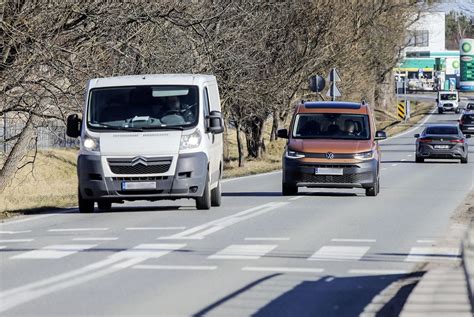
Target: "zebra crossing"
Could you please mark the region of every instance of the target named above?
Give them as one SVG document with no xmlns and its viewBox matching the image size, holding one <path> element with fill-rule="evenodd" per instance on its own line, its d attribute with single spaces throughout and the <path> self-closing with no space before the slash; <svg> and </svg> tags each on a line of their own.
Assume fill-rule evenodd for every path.
<svg viewBox="0 0 474 317">
<path fill-rule="evenodd" d="M 306 260 L 313 262 L 356 262 L 377 259 L 382 261 L 388 257 L 397 262 L 435 262 L 458 261 L 460 256 L 460 248 L 452 248 L 417 246 L 411 247 L 407 253 L 378 253 L 370 250 L 375 247 L 373 243 L 369 245 L 356 245 L 345 243 L 341 245 L 330 244 L 321 246 L 312 252 L 305 252 Z M 103 239 L 89 239 L 95 244 L 77 244 L 73 243 L 48 245 L 43 247 L 28 250 L 25 247 L 25 252 L 21 252 L 19 248 L 12 247 L 12 245 L 25 244 L 27 239 L 15 241 L 10 240 L 8 244 L 0 245 L 3 254 L 10 250 L 14 254 L 7 257 L 11 260 L 56 260 L 87 252 L 101 252 L 102 244 L 117 239 Z M 220 249 L 205 255 L 207 261 L 233 260 L 237 261 L 256 260 L 267 257 L 271 257 L 272 251 L 277 253 L 284 249 L 281 245 L 274 243 L 280 240 L 273 238 L 271 244 L 260 243 L 256 244 L 258 240 L 244 239 L 244 241 L 252 241 L 252 243 L 231 244 Z M 192 253 L 193 249 L 184 243 L 144 243 L 119 251 L 108 256 L 126 259 L 136 258 L 149 259 L 162 257 L 187 247 Z"/>
</svg>

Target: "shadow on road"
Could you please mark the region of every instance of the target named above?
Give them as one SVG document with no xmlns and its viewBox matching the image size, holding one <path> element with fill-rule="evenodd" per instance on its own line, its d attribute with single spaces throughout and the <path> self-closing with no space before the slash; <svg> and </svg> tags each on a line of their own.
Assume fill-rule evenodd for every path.
<svg viewBox="0 0 474 317">
<path fill-rule="evenodd" d="M 280 273 L 273 274 L 261 277 L 211 304 L 194 314 L 194 316 L 201 316 L 214 313 L 219 314 L 232 313 L 241 298 L 254 298 L 250 302 L 253 307 L 245 307 L 252 311 L 252 316 L 357 316 L 363 312 L 365 307 L 369 305 L 376 296 L 393 283 L 408 278 L 422 276 L 425 272 L 418 272 L 410 275 L 403 274 L 349 277 L 341 277 L 325 276 L 315 280 L 318 277 L 308 278 L 292 283 L 291 279 L 299 278 Z M 392 298 L 388 298 L 376 316 L 398 316 L 416 282 L 399 289 Z M 282 294 L 286 285 L 289 289 Z"/>
</svg>

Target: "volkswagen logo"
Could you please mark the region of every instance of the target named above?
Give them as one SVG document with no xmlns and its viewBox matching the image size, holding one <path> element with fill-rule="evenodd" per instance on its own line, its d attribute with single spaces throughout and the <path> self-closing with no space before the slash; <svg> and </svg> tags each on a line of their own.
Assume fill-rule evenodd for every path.
<svg viewBox="0 0 474 317">
<path fill-rule="evenodd" d="M 333 159 L 334 157 L 334 153 L 330 152 L 327 152 L 326 154 L 326 158 L 329 159 Z"/>
<path fill-rule="evenodd" d="M 136 157 L 131 161 L 131 165 L 133 166 L 137 166 L 135 165 L 141 164 L 146 166 L 147 165 L 147 161 L 146 158 L 139 156 L 140 157 Z"/>
</svg>

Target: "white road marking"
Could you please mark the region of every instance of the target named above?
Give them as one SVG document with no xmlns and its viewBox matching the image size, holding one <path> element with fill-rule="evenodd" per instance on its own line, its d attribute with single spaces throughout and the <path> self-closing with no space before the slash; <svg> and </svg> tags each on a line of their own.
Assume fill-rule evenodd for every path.
<svg viewBox="0 0 474 317">
<path fill-rule="evenodd" d="M 210 259 L 259 259 L 259 258 L 272 250 L 278 246 L 276 245 L 262 245 L 231 245 L 220 251 L 208 257 Z"/>
<path fill-rule="evenodd" d="M 153 258 L 157 258 L 169 253 L 177 250 L 182 248 L 186 246 L 186 244 L 140 244 L 130 249 L 116 253 L 110 256 L 112 257 L 125 258 L 146 258 L 144 259 Z"/>
<path fill-rule="evenodd" d="M 406 161 L 406 159 L 401 159 L 402 162 Z"/>
<path fill-rule="evenodd" d="M 247 266 L 242 268 L 242 271 L 266 272 L 271 272 L 292 273 L 320 273 L 324 272 L 324 269 L 320 268 L 315 268 L 293 267 L 261 267 Z"/>
<path fill-rule="evenodd" d="M 421 122 L 417 123 L 415 126 L 410 129 L 393 136 L 387 138 L 387 139 L 379 141 L 379 143 L 383 143 L 392 139 L 395 139 L 405 135 L 411 133 L 416 130 L 423 126 L 430 118 L 434 113 L 435 113 L 436 109 L 435 107 L 430 114 L 424 118 Z"/>
<path fill-rule="evenodd" d="M 124 257 L 115 255 L 128 251 L 123 251 L 110 256 L 106 259 L 93 263 L 81 268 L 61 274 L 5 291 L 0 292 L 0 313 L 22 304 L 52 293 L 96 279 L 135 265 L 148 259 L 144 257 Z M 174 250 L 161 251 L 162 256 Z"/>
<path fill-rule="evenodd" d="M 81 251 L 95 247 L 96 245 L 78 245 L 73 244 L 69 245 L 53 245 L 45 247 L 39 250 L 34 250 L 23 253 L 10 257 L 10 259 L 57 259 L 74 254 Z"/>
<path fill-rule="evenodd" d="M 395 167 L 396 166 L 399 164 L 392 164 L 391 166 Z"/>
<path fill-rule="evenodd" d="M 326 278 L 325 281 L 326 282 L 332 282 L 335 278 L 331 276 L 331 277 Z"/>
<path fill-rule="evenodd" d="M 427 239 L 420 239 L 422 240 L 418 240 L 415 242 L 420 243 L 435 243 L 435 240 Z"/>
<path fill-rule="evenodd" d="M 25 233 L 29 233 L 32 231 L 30 230 L 25 230 L 21 231 L 0 231 L 0 234 L 16 234 Z"/>
<path fill-rule="evenodd" d="M 0 246 L 0 249 L 4 249 L 8 247 L 6 246 Z"/>
<path fill-rule="evenodd" d="M 137 265 L 132 267 L 134 269 L 139 269 L 160 270 L 215 270 L 219 267 L 215 266 L 206 266 L 186 265 Z"/>
<path fill-rule="evenodd" d="M 0 240 L 0 243 L 13 243 L 30 242 L 35 240 L 33 239 L 3 239 L 5 240 Z"/>
<path fill-rule="evenodd" d="M 401 270 L 381 269 L 350 269 L 347 274 L 366 275 L 384 275 L 407 274 L 411 272 L 406 270 Z"/>
<path fill-rule="evenodd" d="M 221 183 L 225 183 L 233 181 L 245 179 L 258 177 L 271 175 L 276 174 L 281 172 L 281 170 L 277 170 L 277 171 L 252 175 L 238 177 L 225 179 L 221 181 Z"/>
<path fill-rule="evenodd" d="M 187 228 L 185 227 L 128 227 L 124 229 L 128 231 L 139 231 L 156 230 L 183 230 Z"/>
<path fill-rule="evenodd" d="M 414 156 L 411 154 L 406 155 L 409 157 L 410 157 Z"/>
<path fill-rule="evenodd" d="M 419 262 L 442 261 L 453 261 L 459 260 L 460 252 L 460 248 L 440 247 L 412 247 L 409 254 L 405 259 L 406 262 Z"/>
<path fill-rule="evenodd" d="M 76 241 L 114 241 L 120 239 L 117 237 L 85 237 L 83 238 L 74 238 L 71 240 Z"/>
<path fill-rule="evenodd" d="M 288 237 L 246 237 L 245 240 L 248 241 L 288 241 L 291 239 Z"/>
<path fill-rule="evenodd" d="M 59 229 L 49 229 L 48 232 L 74 232 L 79 231 L 77 232 L 90 231 L 106 231 L 110 229 L 108 228 L 63 228 Z"/>
<path fill-rule="evenodd" d="M 330 240 L 333 242 L 354 242 L 371 243 L 375 243 L 376 241 L 376 239 L 351 239 L 339 238 L 335 238 Z"/>
<path fill-rule="evenodd" d="M 288 202 L 273 202 L 254 207 L 237 213 L 232 215 L 217 219 L 201 225 L 197 226 L 176 234 L 170 236 L 162 237 L 157 238 L 159 239 L 188 239 L 197 240 L 204 239 L 206 236 L 221 230 L 225 228 L 240 222 L 266 213 L 272 210 L 279 208 L 288 204 Z"/>
<path fill-rule="evenodd" d="M 323 246 L 308 259 L 309 260 L 329 261 L 350 260 L 355 260 L 353 261 L 359 260 L 366 254 L 370 247 L 340 246 Z"/>
<path fill-rule="evenodd" d="M 15 220 L 7 221 L 0 223 L 0 228 L 4 226 L 9 225 L 27 222 L 30 221 L 44 218 L 49 217 L 60 215 L 61 213 L 57 213 L 59 214 L 48 214 L 30 217 L 26 217 L 21 219 Z M 66 211 L 62 213 L 66 213 L 67 213 L 72 211 Z"/>
<path fill-rule="evenodd" d="M 304 196 L 295 196 L 297 197 L 293 197 L 288 200 L 293 201 L 306 197 Z"/>
</svg>

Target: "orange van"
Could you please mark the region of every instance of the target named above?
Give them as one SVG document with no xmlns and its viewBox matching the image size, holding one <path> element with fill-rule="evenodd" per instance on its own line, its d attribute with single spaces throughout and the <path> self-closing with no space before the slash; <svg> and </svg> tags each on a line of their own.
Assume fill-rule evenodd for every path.
<svg viewBox="0 0 474 317">
<path fill-rule="evenodd" d="M 334 188 L 364 188 L 367 196 L 375 196 L 379 193 L 380 183 L 379 179 L 381 154 L 378 141 L 386 138 L 385 131 L 376 131 L 373 114 L 367 104 L 350 102 L 305 102 L 296 106 L 289 130 L 285 129 L 278 130 L 278 137 L 288 139 L 283 159 L 282 195 L 296 195 L 299 187 Z"/>
</svg>

